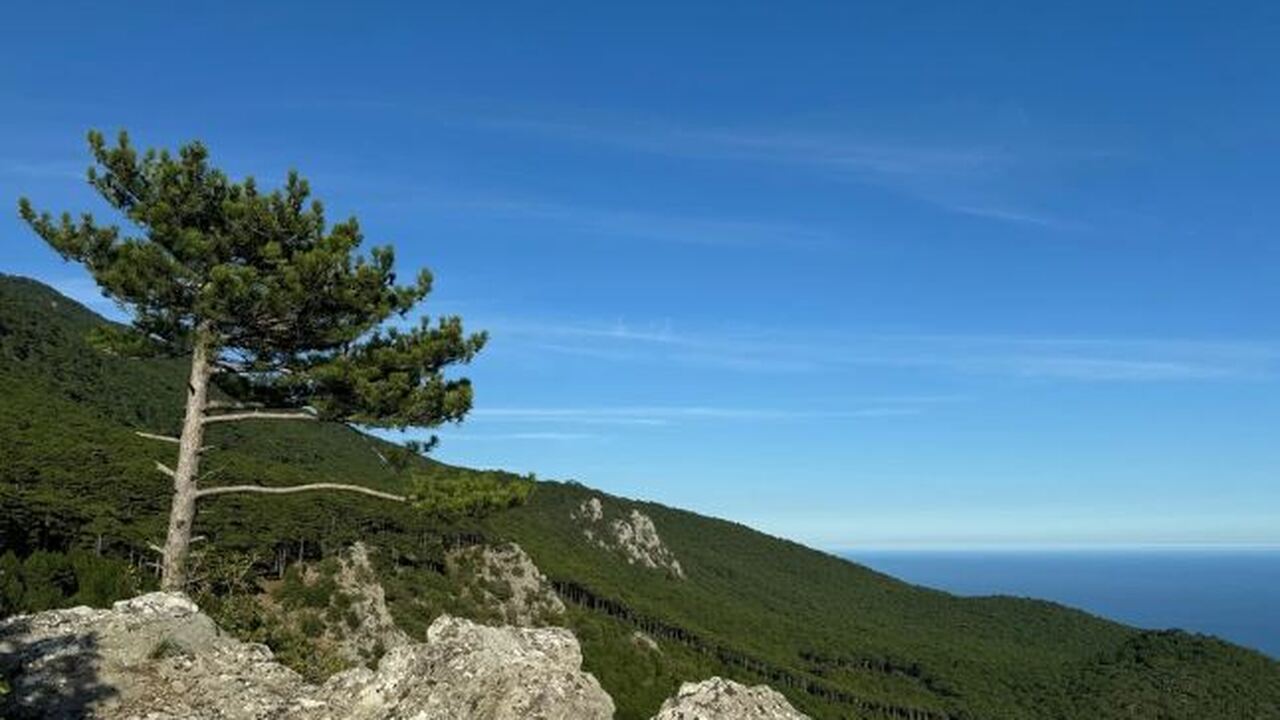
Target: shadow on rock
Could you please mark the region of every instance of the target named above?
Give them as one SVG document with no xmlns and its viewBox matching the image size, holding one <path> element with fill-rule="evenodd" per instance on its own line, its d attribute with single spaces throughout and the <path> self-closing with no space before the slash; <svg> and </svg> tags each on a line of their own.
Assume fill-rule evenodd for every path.
<svg viewBox="0 0 1280 720">
<path fill-rule="evenodd" d="M 0 717 L 14 720 L 30 718 L 81 718 L 92 715 L 96 705 L 118 694 L 116 689 L 101 681 L 99 674 L 101 656 L 98 637 L 93 631 L 85 632 L 69 626 L 65 633 L 36 632 L 31 617 L 17 617 L 0 623 L 0 673 L 6 681 L 7 692 L 0 696 Z"/>
</svg>

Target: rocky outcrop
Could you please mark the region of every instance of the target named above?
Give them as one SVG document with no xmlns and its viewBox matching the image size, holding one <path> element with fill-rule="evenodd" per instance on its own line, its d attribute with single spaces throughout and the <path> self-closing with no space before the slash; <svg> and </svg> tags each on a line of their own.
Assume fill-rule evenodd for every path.
<svg viewBox="0 0 1280 720">
<path fill-rule="evenodd" d="M 241 643 L 227 637 L 194 604 L 181 595 L 156 593 L 118 603 L 110 610 L 95 610 L 83 607 L 10 618 L 0 623 L 0 673 L 9 678 L 10 693 L 0 698 L 0 717 L 11 718 L 221 718 L 245 720 L 278 716 L 291 707 L 306 686 L 298 674 L 274 662 L 266 646 Z"/>
<path fill-rule="evenodd" d="M 370 563 L 367 547 L 358 541 L 340 557 L 338 570 L 334 576 L 338 591 L 343 594 L 349 603 L 347 610 L 350 622 L 345 622 L 335 631 L 337 648 L 341 657 L 351 663 L 364 663 L 378 658 L 387 650 L 411 643 L 411 638 L 397 626 L 386 604 L 385 592 Z"/>
<path fill-rule="evenodd" d="M 649 652 L 660 653 L 662 652 L 658 643 L 649 635 L 639 630 L 632 632 L 631 641 L 634 646 Z"/>
<path fill-rule="evenodd" d="M 647 568 L 664 570 L 673 577 L 683 579 L 685 575 L 683 568 L 673 552 L 662 540 L 652 519 L 647 515 L 634 508 L 626 515 L 607 519 L 602 501 L 594 497 L 584 501 L 572 512 L 571 517 L 582 526 L 583 535 L 591 542 L 604 549 L 618 553 L 630 564 L 638 564 Z"/>
<path fill-rule="evenodd" d="M 678 560 L 661 539 L 653 522 L 647 515 L 633 509 L 626 519 L 616 519 L 609 523 L 617 546 L 627 557 L 629 562 L 637 562 L 646 567 L 657 569 L 665 569 L 678 578 L 684 578 L 684 572 Z"/>
<path fill-rule="evenodd" d="M 0 671 L 10 682 L 10 692 L 0 697 L 0 718 L 144 718 L 332 720 L 340 718 L 445 718 L 499 720 L 522 718 L 610 718 L 615 707 L 592 675 L 582 672 L 580 647 L 568 629 L 490 628 L 452 617 L 441 617 L 430 626 L 427 643 L 403 645 L 386 652 L 375 670 L 359 668 L 336 674 L 321 686 L 308 684 L 296 673 L 274 662 L 269 648 L 228 638 L 183 595 L 155 593 L 118 603 L 110 611 L 79 608 L 16 617 L 0 622 Z"/>
<path fill-rule="evenodd" d="M 600 499 L 593 497 L 581 503 L 574 517 L 587 523 L 597 523 L 604 519 L 603 505 Z"/>
<path fill-rule="evenodd" d="M 448 616 L 437 619 L 428 630 L 428 643 L 395 648 L 382 659 L 376 672 L 362 668 L 335 675 L 309 701 L 317 704 L 290 714 L 290 718 L 372 720 L 384 718 L 443 718 L 501 720 L 532 718 L 591 720 L 613 718 L 614 704 L 592 675 L 581 672 L 582 655 L 572 632 L 561 628 L 537 629 L 483 626 Z"/>
<path fill-rule="evenodd" d="M 494 612 L 507 624 L 522 626 L 544 625 L 565 613 L 565 607 L 546 577 L 517 543 L 507 543 L 499 546 L 476 546 L 455 551 L 448 555 L 448 566 L 451 574 L 459 578 L 462 588 L 460 592 Z"/>
<path fill-rule="evenodd" d="M 764 685 L 749 687 L 718 677 L 714 677 L 699 683 L 684 683 L 676 695 L 664 702 L 654 720 L 809 720 L 806 716 L 795 710 L 781 694 Z"/>
</svg>

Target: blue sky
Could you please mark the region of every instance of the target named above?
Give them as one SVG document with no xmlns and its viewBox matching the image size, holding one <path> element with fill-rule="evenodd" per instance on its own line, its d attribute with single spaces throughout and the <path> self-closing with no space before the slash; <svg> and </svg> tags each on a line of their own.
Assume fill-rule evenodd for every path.
<svg viewBox="0 0 1280 720">
<path fill-rule="evenodd" d="M 733 519 L 822 547 L 1197 544 L 1280 544 L 1280 202 L 1280 10 L 1272 3 L 831 3 L 827 4 L 569 3 L 480 8 L 446 5 L 209 4 L 191 12 L 143 2 L 77 5 L 46 3 L 9 8 L 0 35 L 0 199 L 26 194 L 49 210 L 99 208 L 83 183 L 85 130 L 128 128 L 139 145 L 165 146 L 200 137 L 229 172 L 273 182 L 298 167 L 336 218 L 358 214 L 372 243 L 394 243 L 405 271 L 429 265 L 439 280 L 428 313 L 459 313 L 493 340 L 469 372 L 478 386 L 473 419 L 442 431 L 441 460 L 538 473 Z M 103 310 L 85 274 L 57 260 L 15 217 L 0 219 L 4 271 L 36 276 Z"/>
</svg>

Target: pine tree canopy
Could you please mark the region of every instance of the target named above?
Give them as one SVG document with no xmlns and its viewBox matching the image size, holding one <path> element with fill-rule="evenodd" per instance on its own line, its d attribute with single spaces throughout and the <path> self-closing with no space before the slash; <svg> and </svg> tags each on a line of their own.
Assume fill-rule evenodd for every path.
<svg viewBox="0 0 1280 720">
<path fill-rule="evenodd" d="M 136 151 L 123 131 L 113 147 L 95 130 L 87 138 L 95 162 L 87 180 L 126 221 L 123 226 L 99 224 L 91 215 L 39 214 L 25 197 L 19 203 L 21 217 L 65 259 L 83 263 L 106 295 L 132 315 L 132 329 L 104 338 L 115 352 L 185 355 L 202 343 L 218 367 L 217 385 L 243 403 L 310 409 L 321 418 L 386 427 L 429 426 L 462 419 L 472 405 L 470 381 L 445 377 L 447 366 L 468 363 L 485 344 L 486 334 L 466 334 L 458 316 L 397 327 L 388 321 L 406 316 L 431 290 L 432 275 L 424 269 L 412 284 L 397 286 L 392 248 L 375 246 L 366 256 L 358 253 L 363 237 L 356 218 L 330 225 L 304 179 L 291 171 L 283 188 L 263 193 L 251 177 L 236 183 L 210 164 L 207 149 L 197 141 L 183 146 L 174 154 L 164 150 Z"/>
</svg>

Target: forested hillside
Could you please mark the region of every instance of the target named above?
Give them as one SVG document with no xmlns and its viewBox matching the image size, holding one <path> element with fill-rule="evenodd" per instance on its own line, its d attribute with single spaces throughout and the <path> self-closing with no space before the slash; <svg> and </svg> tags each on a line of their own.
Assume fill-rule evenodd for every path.
<svg viewBox="0 0 1280 720">
<path fill-rule="evenodd" d="M 298 582 L 297 567 L 317 567 L 359 539 L 371 548 L 377 575 L 397 624 L 416 636 L 441 612 L 486 617 L 443 569 L 452 548 L 517 541 L 546 574 L 568 610 L 557 620 L 573 628 L 584 648 L 587 665 L 617 702 L 620 718 L 648 717 L 681 681 L 717 674 L 749 683 L 768 683 L 816 718 L 1280 718 L 1280 663 L 1209 637 L 1177 632 L 1140 631 L 1050 603 L 1012 598 L 963 599 L 906 584 L 843 560 L 721 520 L 609 496 L 575 483 L 532 482 L 509 473 L 451 468 L 341 425 L 259 421 L 212 429 L 205 465 L 206 483 L 284 485 L 333 480 L 403 493 L 427 487 L 436 512 L 353 494 L 214 497 L 200 507 L 194 591 L 227 628 L 273 646 L 282 659 L 315 676 L 334 669 L 309 652 L 309 630 L 272 625 L 255 598 L 270 593 L 282 603 L 329 608 L 332 599 Z M 103 604 L 153 585 L 157 545 L 163 538 L 170 480 L 153 467 L 173 454 L 173 447 L 137 435 L 137 431 L 172 434 L 180 418 L 184 372 L 181 361 L 130 360 L 101 352 L 88 339 L 103 320 L 44 284 L 0 275 L 0 613 L 9 614 L 77 603 Z M 589 531 L 632 517 L 633 510 L 650 519 L 679 569 L 629 561 Z M 597 498 L 601 515 L 585 524 Z"/>
</svg>

